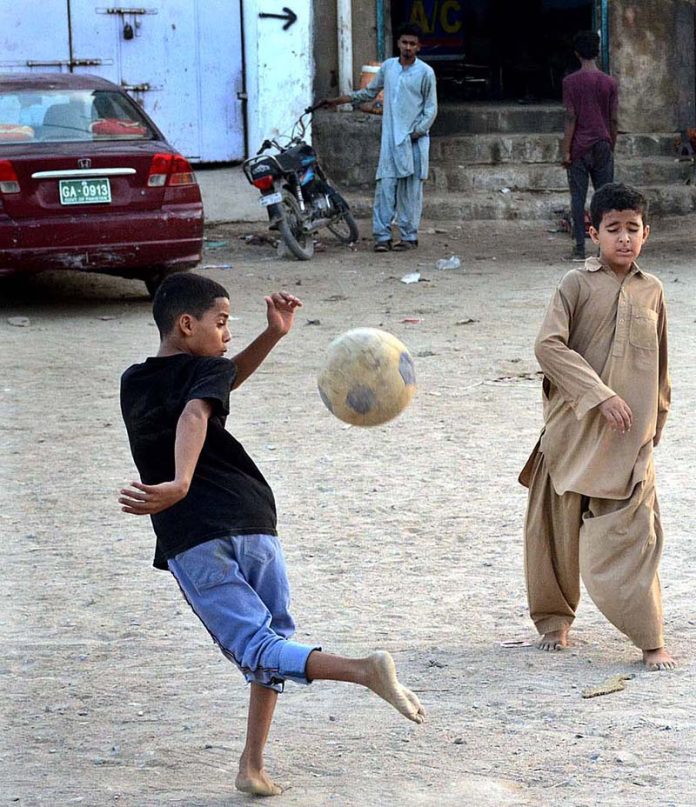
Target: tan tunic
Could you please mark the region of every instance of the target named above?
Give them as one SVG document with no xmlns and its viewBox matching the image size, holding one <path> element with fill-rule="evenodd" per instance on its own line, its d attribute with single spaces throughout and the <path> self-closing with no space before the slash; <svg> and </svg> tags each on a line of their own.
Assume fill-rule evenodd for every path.
<svg viewBox="0 0 696 807">
<path fill-rule="evenodd" d="M 535 345 L 535 353 L 544 374 L 544 429 L 541 446 L 556 493 L 574 492 L 587 496 L 610 499 L 628 499 L 637 483 L 645 479 L 652 457 L 652 449 L 659 439 L 669 408 L 671 390 L 668 371 L 666 315 L 662 285 L 657 278 L 640 270 L 635 263 L 623 281 L 595 258 L 589 258 L 582 268 L 573 269 L 564 276 L 548 308 Z M 623 434 L 610 429 L 597 406 L 615 394 L 621 395 L 633 411 L 633 427 Z"/>
</svg>

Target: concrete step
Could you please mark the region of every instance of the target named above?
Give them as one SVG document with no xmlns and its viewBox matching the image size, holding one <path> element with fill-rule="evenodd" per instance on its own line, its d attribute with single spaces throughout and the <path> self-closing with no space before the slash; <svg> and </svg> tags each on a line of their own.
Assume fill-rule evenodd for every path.
<svg viewBox="0 0 696 807">
<path fill-rule="evenodd" d="M 457 192 L 476 191 L 500 191 L 504 188 L 523 191 L 565 191 L 568 185 L 566 169 L 557 163 L 503 163 L 496 165 L 472 164 L 455 164 L 449 162 L 434 162 L 431 166 L 430 175 L 427 185 L 440 192 L 451 191 Z M 683 183 L 691 176 L 692 166 L 669 157 L 655 157 L 647 159 L 617 159 L 615 174 L 616 180 L 639 186 L 656 184 Z"/>
<path fill-rule="evenodd" d="M 437 118 L 432 130 L 433 135 L 458 135 L 464 133 L 538 133 L 553 132 L 562 133 L 564 113 L 562 106 L 556 103 L 520 105 L 467 102 L 468 103 L 449 103 L 440 105 Z"/>
<path fill-rule="evenodd" d="M 620 133 L 617 140 L 616 153 L 617 158 L 635 158 L 659 156 L 676 157 L 676 150 L 675 146 L 678 136 L 675 132 L 670 133 L 648 133 L 636 134 Z"/>
<path fill-rule="evenodd" d="M 494 191 L 476 191 L 464 193 L 441 193 L 426 192 L 424 197 L 423 217 L 427 219 L 456 221 L 467 220 L 533 220 L 558 221 L 559 212 L 569 209 L 569 195 L 567 191 L 563 192 L 551 191 L 502 193 Z M 696 185 L 652 185 L 639 188 L 650 201 L 650 215 L 679 215 L 696 212 Z M 355 193 L 348 190 L 345 194 L 356 218 L 372 218 L 372 196 L 364 193 Z"/>
<path fill-rule="evenodd" d="M 672 157 L 653 157 L 645 159 L 617 159 L 615 165 L 615 180 L 638 186 L 648 186 L 668 184 L 684 184 L 691 179 L 693 172 L 693 167 L 690 163 L 679 161 Z"/>
<path fill-rule="evenodd" d="M 504 134 L 496 133 L 469 135 L 460 133 L 456 135 L 436 136 L 431 137 L 431 162 L 447 161 L 457 163 L 480 164 L 496 164 L 508 162 L 521 163 L 560 163 L 562 156 L 562 137 L 560 132 L 551 133 L 523 134 Z M 671 156 L 675 155 L 674 144 L 676 135 L 672 133 L 651 134 L 622 134 L 618 137 L 616 152 L 617 159 L 625 159 L 645 157 Z"/>
<path fill-rule="evenodd" d="M 558 104 L 510 105 L 477 103 L 449 104 L 442 104 L 431 143 L 431 177 L 425 196 L 426 215 L 432 218 L 477 219 L 555 219 L 554 211 L 569 207 L 566 173 L 560 166 L 563 112 Z M 336 184 L 351 199 L 355 199 L 358 215 L 370 215 L 375 171 L 378 159 L 381 122 L 380 117 L 360 113 L 340 114 L 321 111 L 314 119 L 314 141 L 323 164 Z M 644 188 L 655 212 L 675 214 L 693 212 L 696 190 L 684 182 L 691 174 L 691 164 L 674 160 L 675 133 L 658 132 L 649 134 L 620 134 L 617 145 L 617 179 Z M 512 193 L 500 193 L 503 188 L 511 189 Z"/>
</svg>

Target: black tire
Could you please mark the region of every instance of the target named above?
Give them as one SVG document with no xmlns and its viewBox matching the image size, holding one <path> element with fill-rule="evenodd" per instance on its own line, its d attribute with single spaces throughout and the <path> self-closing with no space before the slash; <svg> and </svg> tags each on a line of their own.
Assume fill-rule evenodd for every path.
<svg viewBox="0 0 696 807">
<path fill-rule="evenodd" d="M 156 292 L 163 280 L 170 275 L 182 271 L 189 271 L 187 270 L 170 270 L 159 268 L 152 271 L 149 275 L 144 278 L 144 282 L 150 298 L 153 299 Z"/>
<path fill-rule="evenodd" d="M 284 189 L 282 193 L 283 199 L 281 205 L 282 216 L 278 223 L 278 230 L 283 240 L 294 256 L 300 260 L 310 260 L 314 253 L 314 243 L 312 234 L 304 231 L 301 211 L 295 197 L 288 191 Z"/>
<path fill-rule="evenodd" d="M 351 212 L 346 209 L 342 216 L 331 223 L 327 227 L 337 239 L 340 243 L 349 244 L 357 242 L 359 238 L 359 233 L 357 225 Z"/>
</svg>

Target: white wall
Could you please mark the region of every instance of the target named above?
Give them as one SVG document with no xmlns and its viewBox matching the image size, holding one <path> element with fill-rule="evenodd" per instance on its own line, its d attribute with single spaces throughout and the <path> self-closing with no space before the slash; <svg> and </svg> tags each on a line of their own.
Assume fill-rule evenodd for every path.
<svg viewBox="0 0 696 807">
<path fill-rule="evenodd" d="M 282 14 L 283 3 L 254 0 L 245 0 L 243 7 L 245 46 L 248 142 L 250 154 L 255 154 L 264 138 L 289 134 L 292 126 L 303 110 L 313 102 L 314 68 L 312 52 L 312 0 L 293 0 L 287 4 L 297 16 L 297 20 L 287 31 L 283 30 L 284 21 L 277 19 L 259 19 L 259 11 Z"/>
<path fill-rule="evenodd" d="M 195 161 L 233 161 L 244 157 L 244 127 L 242 105 L 236 95 L 242 88 L 240 0 L 148 0 L 146 14 L 108 14 L 104 0 L 25 0 L 18 3 L 0 0 L 0 71 L 68 72 L 70 68 L 70 43 L 75 59 L 99 60 L 100 64 L 74 67 L 77 73 L 94 73 L 118 84 L 150 86 L 148 90 L 132 91 L 171 143 L 187 157 Z M 122 34 L 125 22 L 134 27 L 134 36 L 127 41 Z M 270 6 L 277 5 L 276 0 L 263 0 Z"/>
</svg>

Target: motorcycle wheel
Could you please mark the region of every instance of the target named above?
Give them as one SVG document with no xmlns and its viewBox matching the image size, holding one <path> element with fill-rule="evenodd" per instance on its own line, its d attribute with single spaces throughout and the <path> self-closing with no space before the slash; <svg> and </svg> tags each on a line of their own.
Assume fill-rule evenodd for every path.
<svg viewBox="0 0 696 807">
<path fill-rule="evenodd" d="M 314 241 L 311 233 L 304 232 L 302 224 L 302 214 L 299 206 L 293 195 L 288 190 L 282 190 L 283 198 L 281 204 L 282 216 L 278 224 L 278 229 L 283 240 L 293 255 L 300 260 L 310 260 L 314 253 Z"/>
<path fill-rule="evenodd" d="M 347 210 L 341 217 L 327 226 L 334 236 L 343 244 L 350 244 L 358 241 L 359 235 L 357 225 L 351 213 Z"/>
<path fill-rule="evenodd" d="M 348 205 L 336 190 L 332 191 L 340 200 L 343 206 L 343 212 L 341 216 L 334 220 L 331 224 L 327 225 L 328 228 L 340 243 L 349 244 L 359 241 L 359 233 L 357 225 L 353 216 L 349 209 Z"/>
</svg>

